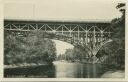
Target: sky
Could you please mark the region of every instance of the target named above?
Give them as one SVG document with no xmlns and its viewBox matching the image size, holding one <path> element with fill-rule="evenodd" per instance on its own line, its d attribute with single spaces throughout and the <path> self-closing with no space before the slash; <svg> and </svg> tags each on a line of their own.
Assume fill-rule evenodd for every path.
<svg viewBox="0 0 128 82">
<path fill-rule="evenodd" d="M 116 9 L 116 5 L 120 2 L 123 1 L 111 0 L 4 0 L 4 18 L 6 19 L 10 19 L 27 20 L 53 20 L 70 21 L 110 21 L 113 19 L 121 16 L 121 13 Z M 56 45 L 57 55 L 65 53 L 66 49 L 72 49 L 73 47 L 74 46 L 65 42 L 54 40 L 52 41 L 54 41 Z"/>
<path fill-rule="evenodd" d="M 12 19 L 35 20 L 73 20 L 78 21 L 83 20 L 81 21 L 93 20 L 110 21 L 114 18 L 120 17 L 121 15 L 121 13 L 115 8 L 118 3 L 123 1 L 121 0 L 4 0 L 4 18 L 7 19 Z"/>
</svg>

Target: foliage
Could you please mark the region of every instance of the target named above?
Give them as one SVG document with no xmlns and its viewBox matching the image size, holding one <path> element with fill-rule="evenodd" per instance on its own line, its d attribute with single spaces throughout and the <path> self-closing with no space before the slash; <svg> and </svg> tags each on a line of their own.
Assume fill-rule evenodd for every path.
<svg viewBox="0 0 128 82">
<path fill-rule="evenodd" d="M 76 46 L 75 45 L 73 49 L 67 49 L 65 53 L 66 54 L 60 55 L 58 56 L 58 60 L 65 60 L 74 61 L 78 61 L 76 60 L 80 61 L 87 58 L 88 57 L 87 48 L 83 47 L 79 45 Z"/>
<path fill-rule="evenodd" d="M 105 55 L 108 55 L 108 57 L 111 53 L 111 56 L 107 58 L 111 61 L 109 61 L 109 64 L 114 65 L 118 66 L 117 68 L 123 69 L 121 68 L 123 67 L 124 69 L 125 57 L 125 9 L 123 9 L 121 8 L 125 6 L 125 4 L 123 3 L 119 3 L 121 4 L 118 4 L 116 8 L 120 10 L 119 11 L 123 14 L 122 15 L 120 18 L 116 18 L 111 21 L 111 26 L 109 27 L 113 28 L 113 33 L 112 38 L 113 42 L 111 43 L 109 43 L 103 47 L 102 48 L 98 53 L 97 55 L 99 58 Z M 113 64 L 112 63 L 112 61 L 117 61 Z M 100 53 L 100 52 L 104 52 L 104 53 Z M 107 54 L 104 54 L 105 52 Z"/>
<path fill-rule="evenodd" d="M 5 54 L 4 59 L 4 61 L 5 59 L 4 64 L 16 64 L 21 63 L 19 64 L 24 63 L 51 63 L 54 59 L 55 61 L 56 56 L 56 52 L 54 51 L 56 51 L 55 44 L 50 40 L 44 37 L 45 34 L 44 33 L 39 31 L 35 31 L 28 33 L 29 34 L 25 37 L 15 36 L 17 35 L 10 33 L 12 32 L 5 31 L 4 38 L 5 41 L 4 46 L 4 54 Z"/>
</svg>

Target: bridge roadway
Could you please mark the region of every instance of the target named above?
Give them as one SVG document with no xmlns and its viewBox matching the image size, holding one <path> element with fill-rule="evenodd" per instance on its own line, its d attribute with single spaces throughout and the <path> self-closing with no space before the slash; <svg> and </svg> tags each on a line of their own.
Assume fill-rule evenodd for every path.
<svg viewBox="0 0 128 82">
<path fill-rule="evenodd" d="M 4 29 L 8 31 L 14 32 L 18 34 L 24 34 L 34 30 L 39 31 L 45 32 L 50 34 L 54 34 L 56 36 L 53 38 L 60 40 L 65 41 L 72 44 L 77 44 L 88 47 L 90 55 L 95 57 L 98 52 L 102 46 L 103 46 L 107 43 L 112 41 L 111 39 L 112 33 L 112 29 L 109 25 L 111 24 L 108 22 L 66 22 L 58 21 L 60 22 L 54 21 L 27 21 L 11 20 L 5 20 L 4 23 Z"/>
</svg>

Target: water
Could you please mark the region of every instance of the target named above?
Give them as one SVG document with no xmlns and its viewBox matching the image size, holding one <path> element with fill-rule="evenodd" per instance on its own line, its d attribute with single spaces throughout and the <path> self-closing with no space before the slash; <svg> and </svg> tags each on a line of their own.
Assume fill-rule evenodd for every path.
<svg viewBox="0 0 128 82">
<path fill-rule="evenodd" d="M 88 64 L 74 63 L 65 63 L 63 64 L 59 63 L 55 65 L 56 73 L 55 77 L 60 78 L 96 78 L 100 77 L 103 73 L 104 72 L 103 68 L 104 66 L 100 64 Z"/>
<path fill-rule="evenodd" d="M 26 68 L 17 68 L 5 69 L 4 72 L 4 77 L 12 78 L 16 77 L 20 78 L 25 77 L 32 78 L 30 77 L 35 78 L 33 77 L 37 78 L 35 77 L 40 78 L 97 78 L 101 77 L 104 72 L 103 68 L 104 66 L 100 64 L 86 64 L 76 63 L 60 62 L 61 63 L 56 63 L 52 65 L 48 65 L 38 66 Z"/>
</svg>

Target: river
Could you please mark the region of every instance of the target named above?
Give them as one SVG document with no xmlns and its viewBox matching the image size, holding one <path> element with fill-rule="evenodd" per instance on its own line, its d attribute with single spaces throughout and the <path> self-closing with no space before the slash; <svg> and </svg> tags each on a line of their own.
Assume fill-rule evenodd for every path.
<svg viewBox="0 0 128 82">
<path fill-rule="evenodd" d="M 34 78 L 33 77 L 37 78 L 35 77 L 40 78 L 100 78 L 105 71 L 105 66 L 100 64 L 86 64 L 76 63 L 62 62 L 58 62 L 60 63 L 55 63 L 51 65 L 46 65 L 38 66 L 23 68 L 17 68 L 5 69 L 4 72 L 4 77 L 12 78 L 16 77 L 18 78 L 27 77 L 32 78 L 30 77 Z"/>
</svg>

